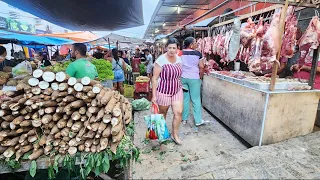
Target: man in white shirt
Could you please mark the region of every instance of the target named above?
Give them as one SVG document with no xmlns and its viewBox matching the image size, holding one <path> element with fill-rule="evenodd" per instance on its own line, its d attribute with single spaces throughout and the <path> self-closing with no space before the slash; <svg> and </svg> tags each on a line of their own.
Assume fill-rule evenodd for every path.
<svg viewBox="0 0 320 180">
<path fill-rule="evenodd" d="M 145 49 L 144 51 L 146 58 L 145 64 L 146 66 L 147 75 L 150 79 L 152 78 L 153 64 L 153 58 L 151 54 L 150 53 L 149 49 Z"/>
</svg>

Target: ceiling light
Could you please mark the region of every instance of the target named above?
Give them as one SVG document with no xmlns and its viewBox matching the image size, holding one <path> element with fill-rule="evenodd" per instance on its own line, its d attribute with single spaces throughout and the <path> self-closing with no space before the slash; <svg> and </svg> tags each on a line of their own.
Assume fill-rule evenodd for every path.
<svg viewBox="0 0 320 180">
<path fill-rule="evenodd" d="M 153 32 L 152 34 L 152 38 L 154 36 Z"/>
<path fill-rule="evenodd" d="M 177 10 L 178 14 L 180 14 L 181 7 L 179 6 L 178 5 Z"/>
<path fill-rule="evenodd" d="M 158 33 L 159 31 L 159 29 L 157 29 L 156 28 L 155 33 Z"/>
<path fill-rule="evenodd" d="M 166 25 L 165 21 L 162 26 L 165 27 L 163 26 L 167 26 Z"/>
</svg>

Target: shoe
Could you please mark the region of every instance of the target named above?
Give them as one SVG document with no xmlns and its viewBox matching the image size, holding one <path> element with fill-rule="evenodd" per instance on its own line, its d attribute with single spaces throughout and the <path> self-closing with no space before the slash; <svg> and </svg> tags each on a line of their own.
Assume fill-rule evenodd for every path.
<svg viewBox="0 0 320 180">
<path fill-rule="evenodd" d="M 181 145 L 181 143 L 178 143 L 172 135 L 171 137 L 172 141 L 176 143 L 177 145 Z"/>
<path fill-rule="evenodd" d="M 184 125 L 188 124 L 187 123 L 187 121 L 183 120 L 182 123 Z"/>
<path fill-rule="evenodd" d="M 205 124 L 205 121 L 203 120 L 199 123 L 194 125 L 196 126 L 200 126 Z"/>
</svg>

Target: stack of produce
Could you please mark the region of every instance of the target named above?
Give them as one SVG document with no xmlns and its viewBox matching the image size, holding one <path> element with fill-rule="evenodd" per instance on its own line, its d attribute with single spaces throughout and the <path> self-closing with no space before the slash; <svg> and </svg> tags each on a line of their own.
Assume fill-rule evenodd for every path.
<svg viewBox="0 0 320 180">
<path fill-rule="evenodd" d="M 114 75 L 112 69 L 112 63 L 111 65 L 110 61 L 103 59 L 93 59 L 92 62 L 96 67 L 98 72 L 98 77 L 100 81 L 111 80 L 115 79 L 114 78 Z"/>
<path fill-rule="evenodd" d="M 49 70 L 55 72 L 65 71 L 68 66 L 72 61 L 66 61 L 64 62 L 58 62 L 53 65 L 48 67 Z"/>
<path fill-rule="evenodd" d="M 1 105 L 0 116 L 1 129 L 0 134 L 0 153 L 7 158 L 15 157 L 17 161 L 25 154 L 29 152 L 28 160 L 34 160 L 43 155 L 62 154 L 68 154 L 73 155 L 77 152 L 101 152 L 105 150 L 110 146 L 110 150 L 115 153 L 118 145 L 124 134 L 124 127 L 132 120 L 132 107 L 128 100 L 117 92 L 107 88 L 103 88 L 98 82 L 90 80 L 90 78 L 85 77 L 80 80 L 73 78 L 68 78 L 64 72 L 45 72 L 38 69 L 33 72 L 33 77 L 28 80 L 28 84 L 22 83 L 17 86 L 17 92 L 5 93 L 10 98 L 5 98 L 0 100 Z"/>
<path fill-rule="evenodd" d="M 136 82 L 149 82 L 150 80 L 150 78 L 146 76 L 140 76 L 136 78 Z"/>
</svg>

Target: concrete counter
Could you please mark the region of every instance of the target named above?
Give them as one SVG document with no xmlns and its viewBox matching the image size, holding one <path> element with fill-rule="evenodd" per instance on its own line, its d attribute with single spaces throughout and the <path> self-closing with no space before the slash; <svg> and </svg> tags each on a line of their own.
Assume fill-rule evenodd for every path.
<svg viewBox="0 0 320 180">
<path fill-rule="evenodd" d="M 278 142 L 294 137 L 311 133 L 314 126 L 317 110 L 319 98 L 319 91 L 264 91 L 251 88 L 232 82 L 231 82 L 211 76 L 205 76 L 203 81 L 202 96 L 202 103 L 204 107 L 246 141 L 253 146 L 272 144 Z"/>
</svg>

